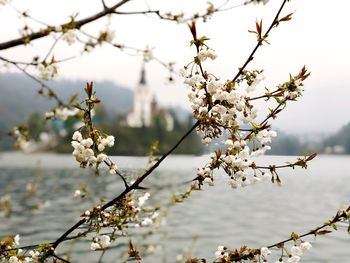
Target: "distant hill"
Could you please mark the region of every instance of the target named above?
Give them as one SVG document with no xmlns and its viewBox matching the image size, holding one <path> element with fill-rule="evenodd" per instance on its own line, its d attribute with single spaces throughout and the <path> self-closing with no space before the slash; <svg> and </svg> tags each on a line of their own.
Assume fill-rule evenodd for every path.
<svg viewBox="0 0 350 263">
<path fill-rule="evenodd" d="M 350 123 L 349 123 L 344 126 L 338 131 L 324 140 L 323 145 L 324 152 L 328 154 L 350 154 Z"/>
<path fill-rule="evenodd" d="M 297 136 L 289 135 L 283 132 L 284 131 L 277 130 L 277 137 L 273 138 L 271 143 L 270 144 L 271 148 L 272 149 L 265 154 L 272 155 L 285 155 L 296 156 L 308 154 L 308 151 L 306 146 L 301 143 L 300 142 Z"/>
<path fill-rule="evenodd" d="M 39 87 L 37 83 L 21 74 L 8 73 L 10 74 L 0 74 L 0 127 L 2 131 L 6 128 L 10 128 L 14 125 L 26 121 L 30 113 L 35 112 L 46 112 L 56 105 L 54 101 L 50 101 L 37 94 Z M 110 112 L 123 114 L 129 111 L 132 105 L 133 94 L 131 90 L 109 81 L 99 81 L 94 83 L 98 96 L 103 102 L 103 106 Z M 84 98 L 84 93 L 83 89 L 86 84 L 84 81 L 60 80 L 48 82 L 48 85 L 53 88 L 58 95 L 66 101 L 72 94 L 79 94 L 80 99 Z"/>
<path fill-rule="evenodd" d="M 188 127 L 187 126 L 190 116 L 189 112 L 179 107 L 168 109 L 177 118 L 176 129 L 168 135 L 161 129 L 162 134 L 156 133 L 152 129 L 139 131 L 126 128 L 116 129 L 118 123 L 132 107 L 133 99 L 133 94 L 132 90 L 121 86 L 110 81 L 96 81 L 94 85 L 97 96 L 103 101 L 96 110 L 96 115 L 102 118 L 96 118 L 96 122 L 118 135 L 124 138 L 132 138 L 131 142 L 126 146 L 126 149 L 118 148 L 119 152 L 112 152 L 115 154 L 136 154 L 141 155 L 148 152 L 151 141 L 156 138 L 163 137 L 160 149 L 163 153 L 175 139 L 181 136 Z M 0 148 L 4 150 L 12 149 L 13 139 L 6 135 L 13 127 L 23 123 L 28 123 L 29 118 L 33 123 L 44 117 L 44 113 L 50 110 L 58 104 L 54 100 L 50 100 L 38 94 L 39 85 L 31 79 L 24 75 L 11 73 L 7 74 L 0 74 Z M 63 101 L 68 101 L 69 97 L 77 93 L 79 102 L 85 98 L 84 89 L 87 84 L 83 81 L 66 80 L 57 80 L 48 82 L 48 84 Z M 185 144 L 184 149 L 179 148 L 179 153 L 194 153 L 198 154 L 201 150 L 201 144 L 198 138 L 193 138 L 191 147 Z M 143 136 L 137 135 L 137 137 L 143 139 L 137 152 L 135 147 L 129 146 L 139 142 L 132 136 L 142 131 Z M 31 129 L 31 135 L 34 136 L 39 131 Z M 53 149 L 67 152 L 66 147 L 62 149 Z M 68 144 L 69 152 L 71 146 Z"/>
</svg>

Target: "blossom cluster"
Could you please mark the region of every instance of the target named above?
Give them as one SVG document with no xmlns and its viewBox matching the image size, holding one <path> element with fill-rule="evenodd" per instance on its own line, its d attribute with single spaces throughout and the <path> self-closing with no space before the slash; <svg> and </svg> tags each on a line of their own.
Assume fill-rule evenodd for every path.
<svg viewBox="0 0 350 263">
<path fill-rule="evenodd" d="M 56 64 L 52 63 L 46 64 L 48 63 L 42 63 L 38 65 L 39 74 L 39 78 L 43 80 L 50 80 L 57 76 L 58 74 L 58 70 Z"/>
<path fill-rule="evenodd" d="M 108 157 L 103 151 L 104 151 L 106 147 L 110 147 L 114 146 L 115 139 L 114 136 L 110 136 L 102 137 L 104 136 L 99 136 L 93 139 L 89 137 L 84 138 L 80 131 L 75 131 L 72 137 L 72 141 L 71 143 L 74 149 L 73 153 L 72 153 L 75 158 L 77 162 L 79 162 L 82 168 L 86 167 L 87 165 L 92 166 L 96 166 L 96 169 L 103 161 L 107 164 L 109 168 L 109 172 L 112 174 L 116 174 L 117 167 Z"/>
<path fill-rule="evenodd" d="M 70 45 L 71 45 L 75 43 L 77 39 L 76 32 L 76 30 L 72 29 L 73 30 L 69 30 L 63 34 L 62 39 L 63 40 L 67 42 L 69 46 Z"/>
<path fill-rule="evenodd" d="M 137 216 L 131 221 L 133 221 L 133 225 L 132 226 L 137 228 L 141 226 L 145 227 L 153 224 L 155 219 L 159 216 L 159 213 L 149 208 L 143 208 L 145 202 L 149 199 L 150 195 L 147 191 L 145 194 L 138 197 L 137 200 L 130 200 L 128 203 L 131 209 L 137 213 Z"/>
<path fill-rule="evenodd" d="M 13 130 L 9 134 L 15 138 L 15 141 L 14 146 L 20 150 L 24 151 L 25 152 L 29 152 L 34 144 L 34 142 L 29 139 L 29 134 L 28 129 L 26 126 L 22 125 L 21 126 L 17 126 L 13 128 Z"/>
<path fill-rule="evenodd" d="M 47 119 L 56 118 L 64 121 L 68 119 L 68 117 L 72 117 L 77 115 L 79 112 L 79 110 L 77 109 L 71 109 L 67 107 L 62 106 L 57 108 L 56 108 L 51 111 L 45 113 L 46 120 Z"/>
<path fill-rule="evenodd" d="M 95 237 L 93 240 L 93 241 L 90 246 L 91 250 L 97 250 L 104 249 L 108 248 L 111 242 L 111 240 L 109 236 L 107 235 L 103 235 L 99 238 Z"/>
<path fill-rule="evenodd" d="M 148 62 L 154 58 L 153 51 L 150 47 L 147 46 L 143 51 L 143 58 L 145 62 Z"/>
<path fill-rule="evenodd" d="M 91 250 L 97 250 L 106 249 L 115 238 L 117 236 L 125 236 L 124 228 L 131 228 L 148 227 L 154 224 L 155 221 L 159 214 L 154 208 L 149 207 L 145 207 L 145 203 L 151 195 L 147 192 L 143 194 L 135 194 L 136 190 L 134 194 L 130 193 L 124 198 L 116 203 L 113 207 L 103 211 L 100 205 L 90 210 L 86 210 L 82 215 L 88 225 L 93 229 L 112 228 L 112 236 L 103 235 L 100 237 L 94 236 L 90 245 Z"/>
<path fill-rule="evenodd" d="M 99 212 L 100 206 L 91 211 L 87 210 L 84 214 L 85 218 L 89 220 L 93 219 L 93 215 L 97 215 L 97 223 L 101 222 L 102 226 L 113 226 L 121 229 L 125 226 L 119 225 L 114 225 L 117 223 L 113 221 L 116 215 L 119 219 L 124 216 L 123 220 L 126 227 L 135 227 L 133 228 L 144 227 L 149 226 L 153 224 L 155 219 L 160 215 L 150 207 L 144 207 L 145 203 L 151 195 L 147 192 L 146 193 L 137 197 L 133 194 L 128 195 L 124 200 L 112 209 L 107 211 L 103 211 Z"/>
<path fill-rule="evenodd" d="M 284 261 L 282 256 L 274 263 L 281 263 L 285 262 L 292 263 L 296 263 L 300 261 L 303 254 L 304 253 L 308 251 L 312 248 L 312 245 L 308 242 L 303 242 L 303 241 L 298 245 L 294 244 L 289 250 L 289 251 L 285 248 L 288 252 L 288 257 L 287 261 Z M 260 255 L 263 257 L 264 261 L 264 262 L 268 262 L 268 259 L 271 253 L 272 253 L 271 250 L 266 247 L 262 247 L 260 250 Z"/>
<path fill-rule="evenodd" d="M 115 33 L 113 31 L 105 30 L 106 31 L 101 31 L 99 35 L 98 41 L 99 43 L 106 42 L 112 42 L 115 36 Z"/>
<path fill-rule="evenodd" d="M 270 262 L 272 251 L 267 247 L 263 247 L 259 249 L 250 249 L 246 247 L 242 247 L 241 249 L 229 250 L 227 247 L 220 245 L 215 253 L 215 262 L 235 262 L 240 261 L 244 258 L 248 258 L 256 262 Z M 285 244 L 281 244 L 282 250 L 288 253 L 284 257 L 284 253 L 280 256 L 277 257 L 277 261 L 274 263 L 296 263 L 300 261 L 303 254 L 311 249 L 312 245 L 308 242 L 300 241 L 298 246 L 296 243 L 289 249 L 285 248 Z"/>
<path fill-rule="evenodd" d="M 1 255 L 0 256 L 0 261 L 2 262 L 15 263 L 19 263 L 30 262 L 37 263 L 42 262 L 41 257 L 41 252 L 37 250 L 29 250 L 28 252 L 18 248 L 19 246 L 20 237 L 17 233 L 17 235 L 7 237 L 1 240 L 0 239 L 0 244 L 1 248 L 6 248 L 6 251 L 2 251 Z"/>
<path fill-rule="evenodd" d="M 266 93 L 258 98 L 274 98 L 277 103 L 275 109 L 270 109 L 265 119 L 259 122 L 259 112 L 257 106 L 253 104 L 252 94 L 263 79 L 262 70 L 242 70 L 239 76 L 234 80 L 223 82 L 212 74 L 204 71 L 202 63 L 209 58 L 213 60 L 217 57 L 213 50 L 202 43 L 206 38 L 202 36 L 197 55 L 193 61 L 193 67 L 186 66 L 181 73 L 185 83 L 190 89 L 188 96 L 194 116 L 199 122 L 196 131 L 201 135 L 203 144 L 209 145 L 213 139 L 220 139 L 224 141 L 223 147 L 224 151 L 219 150 L 211 157 L 211 161 L 198 170 L 196 178 L 200 187 L 204 183 L 213 184 L 213 170 L 222 168 L 231 180 L 229 184 L 234 188 L 241 187 L 269 178 L 280 183 L 279 177 L 275 173 L 270 174 L 258 169 L 252 158 L 265 154 L 270 148 L 271 139 L 277 136 L 276 132 L 272 130 L 268 120 L 274 118 L 286 105 L 286 101 L 295 100 L 302 95 L 303 80 L 309 76 L 305 67 L 295 76 L 285 83 L 278 85 L 275 91 Z"/>
<path fill-rule="evenodd" d="M 212 61 L 213 60 L 217 58 L 217 54 L 212 49 L 208 48 L 201 48 L 199 52 L 198 53 L 197 58 L 202 62 L 208 59 L 209 57 Z"/>
</svg>

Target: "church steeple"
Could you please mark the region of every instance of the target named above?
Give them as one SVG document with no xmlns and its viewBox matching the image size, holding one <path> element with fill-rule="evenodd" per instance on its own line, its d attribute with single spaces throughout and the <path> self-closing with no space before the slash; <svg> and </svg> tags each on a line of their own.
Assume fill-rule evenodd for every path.
<svg viewBox="0 0 350 263">
<path fill-rule="evenodd" d="M 145 85 L 147 84 L 145 74 L 145 66 L 143 62 L 142 66 L 140 79 L 139 84 L 141 85 Z"/>
</svg>

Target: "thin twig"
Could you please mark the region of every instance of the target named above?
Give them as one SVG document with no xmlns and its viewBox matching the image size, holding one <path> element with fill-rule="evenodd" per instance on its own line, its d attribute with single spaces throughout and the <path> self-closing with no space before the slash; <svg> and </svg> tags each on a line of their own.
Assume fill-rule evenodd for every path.
<svg viewBox="0 0 350 263">
<path fill-rule="evenodd" d="M 42 88 L 44 88 L 50 92 L 51 97 L 52 97 L 56 100 L 59 105 L 60 106 L 64 106 L 68 107 L 68 105 L 61 100 L 58 96 L 53 90 L 52 88 L 51 88 L 46 84 L 42 81 L 37 78 L 31 74 L 26 70 L 22 68 L 15 62 L 9 60 L 3 57 L 0 57 L 0 59 L 9 63 L 13 65 L 18 69 L 21 71 L 30 78 L 36 82 L 41 85 Z"/>
<path fill-rule="evenodd" d="M 52 256 L 57 259 L 61 261 L 66 263 L 70 263 L 71 262 L 57 255 L 56 253 L 52 252 Z"/>
<path fill-rule="evenodd" d="M 288 0 L 284 0 L 273 21 L 268 29 L 265 33 L 263 38 L 258 40 L 258 42 L 257 44 L 242 67 L 241 67 L 236 75 L 233 79 L 232 81 L 235 82 L 249 63 L 253 60 L 255 54 L 258 49 L 262 44 L 263 40 L 269 33 L 278 21 L 278 18 L 284 6 Z"/>
</svg>

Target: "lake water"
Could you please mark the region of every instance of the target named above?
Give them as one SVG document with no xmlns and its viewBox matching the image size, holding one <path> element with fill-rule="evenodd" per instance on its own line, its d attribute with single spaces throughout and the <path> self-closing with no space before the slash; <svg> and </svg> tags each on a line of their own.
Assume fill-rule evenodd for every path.
<svg viewBox="0 0 350 263">
<path fill-rule="evenodd" d="M 142 262 L 176 262 L 176 257 L 181 254 L 213 259 L 218 245 L 226 245 L 233 248 L 245 245 L 252 247 L 266 246 L 288 238 L 291 232 L 302 233 L 321 225 L 333 216 L 338 209 L 350 204 L 350 169 L 346 167 L 350 160 L 349 156 L 319 156 L 309 164 L 309 170 L 295 169 L 286 169 L 279 172 L 283 185 L 279 187 L 268 182 L 264 182 L 241 189 L 231 189 L 219 175 L 213 187 L 205 187 L 205 191 L 195 191 L 187 201 L 166 209 L 165 225 L 140 231 L 131 231 L 130 237 L 117 239 L 113 244 L 114 248 L 108 251 L 102 262 L 120 262 L 121 255 L 128 250 L 127 241 L 131 238 L 136 246 L 145 252 Z M 0 214 L 0 237 L 12 234 L 21 234 L 21 245 L 53 241 L 79 219 L 81 212 L 96 204 L 99 197 L 113 198 L 123 189 L 118 177 L 103 173 L 96 179 L 92 170 L 77 168 L 77 164 L 71 156 L 50 154 L 40 155 L 25 155 L 18 153 L 5 153 L 0 155 L 0 197 L 9 193 L 13 202 L 13 214 L 9 219 Z M 151 197 L 148 203 L 154 206 L 163 206 L 169 203 L 173 193 L 185 191 L 189 186 L 179 186 L 183 181 L 194 179 L 196 168 L 204 164 L 208 157 L 176 156 L 168 158 L 145 182 L 144 186 L 148 187 Z M 321 237 L 307 237 L 314 247 L 302 256 L 302 262 L 350 262 L 350 237 L 346 232 L 346 225 L 342 225 L 337 233 Z M 101 252 L 89 252 L 90 242 L 82 240 L 59 247 L 58 251 L 63 254 L 72 252 L 72 262 L 96 262 Z M 147 162 L 146 158 L 132 157 L 113 157 L 119 167 L 129 176 L 135 176 L 141 173 Z M 82 183 L 87 184 L 92 194 L 82 200 L 73 198 L 74 191 Z M 296 158 L 267 156 L 256 160 L 260 164 L 276 163 L 281 164 Z M 35 180 L 40 183 L 40 189 L 33 197 L 26 197 L 25 192 L 26 184 Z M 147 234 L 148 230 L 153 230 L 153 234 Z M 40 209 L 33 209 L 40 203 Z"/>
</svg>

